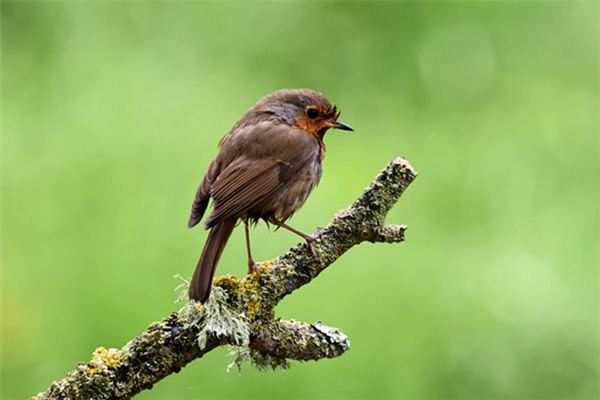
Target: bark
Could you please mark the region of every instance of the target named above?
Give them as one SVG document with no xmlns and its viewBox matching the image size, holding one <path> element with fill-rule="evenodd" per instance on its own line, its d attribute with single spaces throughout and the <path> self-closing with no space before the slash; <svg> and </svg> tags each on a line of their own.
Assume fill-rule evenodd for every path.
<svg viewBox="0 0 600 400">
<path fill-rule="evenodd" d="M 406 160 L 397 157 L 384 168 L 351 206 L 337 213 L 326 227 L 317 231 L 314 245 L 318 257 L 313 257 L 306 244 L 300 244 L 274 260 L 261 263 L 256 272 L 240 279 L 230 276 L 215 278 L 213 292 L 210 299 L 204 306 L 190 301 L 180 310 L 149 326 L 147 330 L 120 349 L 97 348 L 89 362 L 80 364 L 62 380 L 54 382 L 46 391 L 36 395 L 33 399 L 128 399 L 169 375 L 177 372 L 189 362 L 222 345 L 240 346 L 234 364 L 239 364 L 247 358 L 260 368 L 288 367 L 287 360 L 314 360 L 337 357 L 350 348 L 350 342 L 343 333 L 320 322 L 312 324 L 277 319 L 273 310 L 280 300 L 310 281 L 352 247 L 364 241 L 374 242 L 397 243 L 404 241 L 405 226 L 385 225 L 385 216 L 417 174 Z"/>
</svg>

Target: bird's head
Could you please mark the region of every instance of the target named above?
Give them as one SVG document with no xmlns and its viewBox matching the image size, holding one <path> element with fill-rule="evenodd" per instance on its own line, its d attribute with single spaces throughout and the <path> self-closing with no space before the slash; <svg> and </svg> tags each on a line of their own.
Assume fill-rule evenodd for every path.
<svg viewBox="0 0 600 400">
<path fill-rule="evenodd" d="M 325 96 L 317 92 L 310 89 L 282 89 L 271 94 L 265 97 L 258 102 L 255 108 L 261 112 L 271 114 L 283 122 L 317 136 L 322 139 L 327 130 L 331 128 L 352 131 L 354 129 L 339 120 L 340 113 L 335 106 L 332 106 Z"/>
</svg>

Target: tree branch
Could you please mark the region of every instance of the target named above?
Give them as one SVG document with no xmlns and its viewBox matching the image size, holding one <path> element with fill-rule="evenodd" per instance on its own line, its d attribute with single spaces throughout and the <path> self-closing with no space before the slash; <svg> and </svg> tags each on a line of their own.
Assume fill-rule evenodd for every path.
<svg viewBox="0 0 600 400">
<path fill-rule="evenodd" d="M 314 360 L 337 357 L 350 348 L 349 340 L 343 333 L 320 322 L 312 324 L 277 319 L 273 310 L 280 300 L 298 288 L 308 283 L 352 247 L 364 241 L 374 242 L 397 243 L 404 240 L 405 226 L 385 225 L 385 216 L 417 174 L 406 160 L 399 157 L 388 164 L 350 207 L 339 212 L 325 228 L 318 230 L 314 244 L 317 254 L 315 259 L 305 244 L 298 245 L 274 260 L 261 263 L 255 272 L 240 280 L 231 276 L 223 276 L 215 279 L 213 292 L 210 299 L 204 306 L 190 301 L 179 311 L 152 325 L 143 333 L 129 342 L 121 349 L 97 348 L 89 363 L 81 363 L 63 379 L 55 382 L 44 392 L 38 394 L 34 399 L 128 399 L 167 376 L 178 371 L 189 362 L 202 356 L 216 347 L 227 344 L 240 347 L 234 363 L 238 365 L 247 358 L 260 368 L 288 367 L 287 360 Z"/>
<path fill-rule="evenodd" d="M 291 320 L 282 320 L 276 319 L 271 321 L 258 332 L 250 341 L 250 348 L 257 351 L 279 359 L 290 359 L 303 361 L 337 357 L 349 349 L 350 343 L 346 335 L 335 328 L 328 327 L 320 322 L 309 324 Z"/>
</svg>

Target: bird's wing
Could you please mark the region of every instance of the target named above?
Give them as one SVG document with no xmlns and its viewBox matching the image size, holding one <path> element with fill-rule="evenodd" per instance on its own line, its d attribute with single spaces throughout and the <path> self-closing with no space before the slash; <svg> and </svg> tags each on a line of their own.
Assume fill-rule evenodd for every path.
<svg viewBox="0 0 600 400">
<path fill-rule="evenodd" d="M 244 152 L 248 152 L 258 157 L 264 156 L 265 149 L 269 150 L 269 146 L 265 146 L 265 142 L 269 142 L 271 138 L 278 134 L 285 134 L 287 131 L 269 121 L 263 121 L 259 123 L 243 126 L 243 119 L 237 123 L 235 127 L 222 138 L 219 144 L 221 150 L 217 156 L 211 163 L 198 188 L 195 195 L 188 223 L 188 227 L 192 227 L 199 223 L 203 216 L 207 207 L 212 191 L 212 186 L 221 175 L 221 172 L 233 163 L 233 168 L 228 170 L 226 175 L 231 175 L 233 178 L 237 172 L 235 169 L 240 167 L 240 163 L 243 159 L 238 159 L 236 164 L 235 162 Z M 220 185 L 227 184 L 226 182 Z"/>
<path fill-rule="evenodd" d="M 239 217 L 280 188 L 283 182 L 287 163 L 273 158 L 252 159 L 242 156 L 235 160 L 222 171 L 212 186 L 210 194 L 213 199 L 213 210 L 205 223 L 207 229 L 226 219 Z"/>
<path fill-rule="evenodd" d="M 213 183 L 216 179 L 220 171 L 220 167 L 217 158 L 211 162 L 211 163 L 198 188 L 195 195 L 188 223 L 188 227 L 191 228 L 195 226 L 201 220 L 208 205 L 210 194 L 210 190 Z"/>
</svg>

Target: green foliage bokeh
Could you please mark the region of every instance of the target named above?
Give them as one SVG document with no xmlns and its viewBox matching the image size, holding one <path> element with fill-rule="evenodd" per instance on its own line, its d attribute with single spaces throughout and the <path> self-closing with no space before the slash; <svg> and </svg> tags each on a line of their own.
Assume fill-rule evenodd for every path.
<svg viewBox="0 0 600 400">
<path fill-rule="evenodd" d="M 257 3 L 167 2 L 2 2 L 2 398 L 25 398 L 40 391 L 90 356 L 97 346 L 118 347 L 175 308 L 175 273 L 190 277 L 207 233 L 184 228 L 193 194 L 223 135 L 259 97 L 283 87 L 311 87 L 326 94 L 357 133 L 329 132 L 324 175 L 320 185 L 291 223 L 308 232 L 327 223 L 333 214 L 350 203 L 388 161 L 400 154 L 409 159 L 421 175 L 389 215 L 389 222 L 408 224 L 407 241 L 401 245 L 365 244 L 353 249 L 311 284 L 286 299 L 278 309 L 279 316 L 339 326 L 351 338 L 352 350 L 338 359 L 296 364 L 287 372 L 261 373 L 247 368 L 241 376 L 225 372 L 225 349 L 213 352 L 140 395 L 140 399 L 243 398 L 595 398 L 599 396 L 598 221 L 598 30 L 599 6 L 592 2 L 431 2 L 271 2 Z M 253 231 L 254 253 L 259 260 L 276 256 L 298 241 L 285 231 L 269 232 L 262 224 Z M 237 229 L 225 252 L 217 273 L 244 274 L 243 230 Z"/>
</svg>

